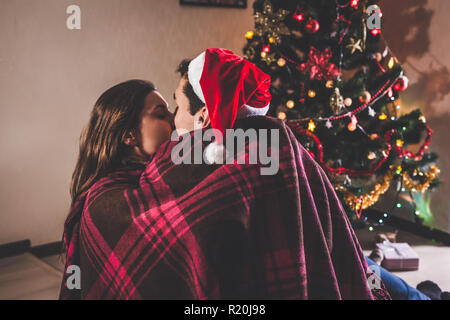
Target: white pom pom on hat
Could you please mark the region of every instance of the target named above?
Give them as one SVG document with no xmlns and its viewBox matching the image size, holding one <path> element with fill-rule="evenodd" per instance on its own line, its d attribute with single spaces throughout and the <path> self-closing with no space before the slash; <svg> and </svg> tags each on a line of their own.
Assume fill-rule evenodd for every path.
<svg viewBox="0 0 450 320">
<path fill-rule="evenodd" d="M 226 161 L 227 155 L 227 151 L 225 147 L 222 143 L 219 144 L 214 141 L 215 142 L 212 142 L 205 148 L 204 153 L 204 157 L 208 165 L 209 164 L 224 164 Z"/>
</svg>

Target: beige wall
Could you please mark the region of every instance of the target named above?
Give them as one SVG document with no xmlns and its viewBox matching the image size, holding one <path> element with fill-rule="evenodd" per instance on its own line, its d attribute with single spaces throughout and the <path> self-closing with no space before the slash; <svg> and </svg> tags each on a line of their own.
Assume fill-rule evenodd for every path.
<svg viewBox="0 0 450 320">
<path fill-rule="evenodd" d="M 69 204 L 69 182 L 76 158 L 78 136 L 96 99 L 104 90 L 121 81 L 132 78 L 142 78 L 154 81 L 172 106 L 172 92 L 178 80 L 174 70 L 180 59 L 193 56 L 207 47 L 226 47 L 240 53 L 245 42 L 243 34 L 253 26 L 251 3 L 247 10 L 191 7 L 180 7 L 176 0 L 0 0 L 0 244 L 30 238 L 35 245 L 59 240 Z M 450 95 L 445 92 L 449 74 L 434 72 L 428 65 L 434 61 L 434 69 L 439 67 L 433 56 L 446 66 L 450 65 L 450 34 L 443 30 L 450 30 L 450 0 L 430 0 L 423 9 L 434 12 L 427 26 L 419 23 L 419 33 L 407 36 L 413 28 L 411 8 L 423 7 L 414 0 L 382 1 L 381 6 L 385 15 L 384 33 L 392 49 L 405 62 L 411 62 L 413 67 L 424 72 L 422 76 L 411 67 L 405 66 L 411 81 L 409 93 L 404 106 L 420 105 L 436 133 L 431 148 L 442 156 L 440 163 L 444 185 L 432 198 L 432 209 L 436 217 L 436 225 L 442 229 L 449 229 L 449 163 L 448 132 Z M 71 4 L 79 4 L 82 11 L 82 30 L 69 32 L 66 27 L 66 7 Z"/>
<path fill-rule="evenodd" d="M 174 70 L 181 59 L 194 56 L 207 47 L 226 47 L 240 54 L 245 42 L 244 33 L 253 26 L 252 10 L 215 8 L 181 7 L 177 0 L 0 0 L 0 190 L 0 244 L 30 238 L 33 245 L 59 240 L 69 204 L 69 184 L 77 153 L 77 140 L 95 101 L 104 90 L 117 83 L 132 78 L 153 80 L 172 107 L 172 93 L 178 80 Z M 82 30 L 72 32 L 66 28 L 66 7 L 71 4 L 79 4 L 82 12 Z"/>
<path fill-rule="evenodd" d="M 406 112 L 420 107 L 434 133 L 429 150 L 439 153 L 440 158 L 438 164 L 441 170 L 440 177 L 443 183 L 440 188 L 430 194 L 430 209 L 434 216 L 433 227 L 450 232 L 450 140 L 450 47 L 450 0 L 430 0 L 426 1 L 406 0 L 381 0 L 380 5 L 383 12 L 383 33 L 390 47 L 403 65 L 410 82 L 409 88 L 402 95 L 402 110 Z"/>
</svg>

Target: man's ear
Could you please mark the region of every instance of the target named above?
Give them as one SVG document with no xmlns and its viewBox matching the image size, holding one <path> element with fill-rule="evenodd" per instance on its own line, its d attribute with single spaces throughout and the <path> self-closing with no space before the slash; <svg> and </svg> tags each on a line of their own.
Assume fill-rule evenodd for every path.
<svg viewBox="0 0 450 320">
<path fill-rule="evenodd" d="M 123 139 L 123 143 L 127 145 L 128 146 L 136 146 L 137 144 L 136 138 L 133 132 L 131 131 L 130 131 L 126 133 Z"/>
<path fill-rule="evenodd" d="M 207 107 L 205 106 L 199 110 L 200 115 L 200 119 L 198 119 L 202 121 L 202 128 L 205 128 L 209 126 L 211 122 L 210 121 L 209 113 Z"/>
</svg>

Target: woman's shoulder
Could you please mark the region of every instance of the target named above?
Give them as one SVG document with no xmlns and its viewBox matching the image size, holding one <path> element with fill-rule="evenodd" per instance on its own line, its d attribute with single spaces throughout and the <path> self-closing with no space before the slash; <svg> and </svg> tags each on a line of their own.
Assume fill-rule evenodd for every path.
<svg viewBox="0 0 450 320">
<path fill-rule="evenodd" d="M 84 207 L 84 214 L 88 214 L 93 219 L 108 219 L 122 215 L 127 216 L 130 210 L 129 201 L 130 195 L 136 193 L 134 192 L 138 187 L 139 183 L 139 179 L 142 169 L 137 170 L 128 168 L 128 170 L 118 170 L 103 177 L 96 181 L 88 190 Z"/>
<path fill-rule="evenodd" d="M 134 207 L 130 201 L 130 197 L 134 192 L 133 187 L 122 184 L 108 187 L 104 184 L 94 190 L 97 192 L 91 194 L 87 197 L 84 209 L 82 213 L 80 228 L 86 232 L 81 232 L 82 237 L 89 234 L 91 237 L 84 239 L 88 241 L 105 242 L 112 248 L 133 224 L 134 216 L 133 217 Z M 99 180 L 98 185 L 102 184 Z"/>
<path fill-rule="evenodd" d="M 134 166 L 130 166 L 122 167 L 116 170 L 109 172 L 105 176 L 100 178 L 92 184 L 87 193 L 88 198 L 97 198 L 99 194 L 107 194 L 111 191 L 136 187 L 138 186 L 140 176 L 143 172 L 144 166 L 140 165 L 141 166 L 132 165 Z"/>
</svg>

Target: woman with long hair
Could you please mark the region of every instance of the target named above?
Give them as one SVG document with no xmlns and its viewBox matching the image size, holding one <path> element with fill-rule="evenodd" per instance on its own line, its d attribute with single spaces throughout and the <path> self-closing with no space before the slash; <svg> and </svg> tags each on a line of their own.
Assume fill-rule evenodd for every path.
<svg viewBox="0 0 450 320">
<path fill-rule="evenodd" d="M 123 218 L 112 213 L 110 206 L 114 205 L 111 200 L 119 197 L 110 192 L 100 192 L 108 185 L 113 192 L 121 192 L 127 187 L 136 185 L 139 175 L 160 145 L 169 140 L 174 127 L 172 114 L 168 109 L 167 103 L 151 82 L 140 80 L 130 80 L 114 86 L 103 93 L 96 102 L 87 125 L 81 134 L 78 159 L 72 177 L 70 192 L 72 201 L 69 214 L 65 222 L 63 238 L 64 250 L 66 254 L 66 266 L 61 288 L 60 299 L 74 299 L 87 298 L 85 293 L 79 289 L 99 270 L 89 270 L 86 252 L 90 246 L 85 237 L 90 229 L 86 225 L 96 218 L 89 214 L 88 204 L 95 204 L 106 217 L 107 224 L 102 222 L 102 226 L 110 229 L 122 226 Z M 74 279 L 72 285 L 68 282 L 72 268 L 81 268 L 82 274 L 81 278 Z M 101 250 L 108 250 L 107 245 Z M 114 230 L 111 234 L 119 234 Z"/>
<path fill-rule="evenodd" d="M 80 146 L 78 160 L 72 177 L 71 192 L 72 202 L 76 200 L 77 196 L 87 190 L 95 181 L 121 166 L 133 163 L 144 164 L 163 142 L 169 140 L 173 127 L 173 115 L 169 112 L 167 103 L 151 82 L 140 80 L 131 80 L 119 84 L 109 89 L 100 96 L 93 109 L 87 127 L 83 130 L 80 140 Z"/>
</svg>

